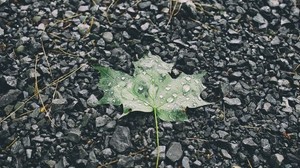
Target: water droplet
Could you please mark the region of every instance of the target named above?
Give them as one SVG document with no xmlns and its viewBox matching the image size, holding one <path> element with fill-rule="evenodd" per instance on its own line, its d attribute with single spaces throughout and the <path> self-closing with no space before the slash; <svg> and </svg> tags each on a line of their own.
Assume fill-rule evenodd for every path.
<svg viewBox="0 0 300 168">
<path fill-rule="evenodd" d="M 114 103 L 117 101 L 114 99 L 111 101 Z"/>
<path fill-rule="evenodd" d="M 110 82 L 109 81 L 108 86 L 111 86 L 112 83 Z"/>
<path fill-rule="evenodd" d="M 187 97 L 186 99 L 187 101 L 191 99 Z"/>
<path fill-rule="evenodd" d="M 175 93 L 171 95 L 175 98 L 177 97 L 177 94 L 176 95 Z"/>
<path fill-rule="evenodd" d="M 191 90 L 189 89 L 191 89 L 189 85 L 185 84 L 185 86 L 184 84 L 182 90 L 183 88 L 183 92 L 187 92 Z"/>
<path fill-rule="evenodd" d="M 121 77 L 121 79 L 123 82 L 126 78 L 125 77 Z"/>
<path fill-rule="evenodd" d="M 149 104 L 145 102 L 144 105 L 149 106 Z"/>
<path fill-rule="evenodd" d="M 197 106 L 197 105 L 194 101 L 193 106 Z"/>
<path fill-rule="evenodd" d="M 142 91 L 143 89 L 142 85 L 141 87 L 140 85 L 138 88 L 139 91 Z"/>
<path fill-rule="evenodd" d="M 163 95 L 161 95 L 158 97 L 162 99 L 163 97 Z"/>
<path fill-rule="evenodd" d="M 169 103 L 171 103 L 175 100 L 171 97 L 167 99 L 168 104 Z"/>
<path fill-rule="evenodd" d="M 172 88 L 169 87 L 164 88 L 168 91 Z"/>
<path fill-rule="evenodd" d="M 185 77 L 186 80 L 189 81 L 192 79 L 189 77 Z"/>
</svg>

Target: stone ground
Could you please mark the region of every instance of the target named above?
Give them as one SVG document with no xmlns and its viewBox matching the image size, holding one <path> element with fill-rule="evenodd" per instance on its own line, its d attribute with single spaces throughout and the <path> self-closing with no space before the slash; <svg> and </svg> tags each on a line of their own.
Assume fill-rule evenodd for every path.
<svg viewBox="0 0 300 168">
<path fill-rule="evenodd" d="M 181 167 L 236 167 L 264 168 L 273 167 L 296 168 L 300 167 L 300 59 L 299 0 L 247 0 L 216 0 L 172 1 L 149 1 L 121 0 L 112 2 L 107 0 L 56 0 L 52 1 L 24 0 L 0 0 L 0 164 L 2 168 L 15 167 L 57 167 L 155 167 L 155 138 L 154 119 L 151 114 L 135 113 L 118 120 L 123 107 L 109 106 L 98 106 L 94 104 L 103 96 L 101 89 L 98 85 L 99 76 L 92 66 L 102 64 L 129 73 L 135 71 L 132 62 L 139 60 L 147 51 L 160 56 L 164 62 L 175 62 L 173 73 L 183 72 L 189 74 L 201 70 L 207 71 L 204 82 L 207 88 L 201 95 L 203 99 L 215 103 L 212 105 L 188 110 L 189 122 L 159 122 L 161 152 L 160 167 L 174 168 Z"/>
</svg>

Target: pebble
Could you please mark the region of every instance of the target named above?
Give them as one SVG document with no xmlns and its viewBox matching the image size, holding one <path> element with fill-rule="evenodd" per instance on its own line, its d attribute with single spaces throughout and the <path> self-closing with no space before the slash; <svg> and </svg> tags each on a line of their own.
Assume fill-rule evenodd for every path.
<svg viewBox="0 0 300 168">
<path fill-rule="evenodd" d="M 227 159 L 232 159 L 231 155 L 229 154 L 227 150 L 223 149 L 221 149 L 222 156 Z"/>
<path fill-rule="evenodd" d="M 268 0 L 268 3 L 270 7 L 278 7 L 280 3 L 279 0 Z"/>
<path fill-rule="evenodd" d="M 159 146 L 159 156 L 161 160 L 162 158 L 162 160 L 165 159 L 166 155 L 166 146 Z M 155 156 L 156 158 L 157 154 L 157 149 L 158 147 L 156 147 L 156 149 L 151 152 L 151 156 Z"/>
<path fill-rule="evenodd" d="M 180 143 L 178 142 L 172 142 L 170 145 L 169 149 L 168 149 L 166 154 L 167 158 L 171 160 L 173 162 L 175 162 L 180 159 L 183 154 L 182 147 Z"/>
<path fill-rule="evenodd" d="M 143 9 L 148 8 L 150 7 L 151 3 L 150 1 L 145 1 L 147 2 L 141 2 L 138 4 L 139 8 Z"/>
<path fill-rule="evenodd" d="M 110 32 L 104 32 L 102 36 L 104 40 L 104 41 L 109 43 L 113 41 L 113 34 Z"/>
<path fill-rule="evenodd" d="M 87 105 L 90 107 L 96 107 L 97 106 L 99 101 L 95 95 L 93 94 L 91 94 L 89 98 L 87 100 Z"/>
<path fill-rule="evenodd" d="M 4 28 L 3 30 L 0 26 L 0 36 L 4 35 Z"/>
<path fill-rule="evenodd" d="M 132 146 L 130 133 L 130 129 L 128 127 L 118 126 L 117 126 L 111 138 L 109 143 L 115 150 L 119 152 L 123 152 Z"/>
<path fill-rule="evenodd" d="M 224 102 L 225 103 L 232 106 L 234 105 L 238 106 L 241 105 L 241 102 L 239 98 L 231 98 L 225 97 L 223 98 Z"/>
<path fill-rule="evenodd" d="M 67 137 L 66 137 L 69 141 L 77 143 L 81 140 L 81 133 L 80 129 L 76 128 L 72 128 L 74 129 L 71 129 L 67 135 Z"/>
<path fill-rule="evenodd" d="M 254 142 L 252 138 L 245 138 L 247 139 L 243 139 L 242 143 L 247 146 L 253 147 L 257 147 L 258 145 Z"/>
<path fill-rule="evenodd" d="M 85 12 L 89 10 L 89 6 L 85 5 L 84 6 L 80 6 L 78 9 L 79 12 Z"/>
<path fill-rule="evenodd" d="M 0 97 L 0 107 L 3 107 L 17 100 L 19 96 L 22 92 L 20 90 L 16 89 L 12 89 L 10 90 L 5 94 Z"/>
<path fill-rule="evenodd" d="M 117 162 L 118 167 L 125 167 L 127 168 L 134 167 L 134 160 L 132 156 L 128 156 L 120 155 L 119 157 L 118 164 Z"/>
<path fill-rule="evenodd" d="M 188 157 L 184 156 L 182 160 L 182 167 L 185 168 L 190 168 L 190 166 L 189 161 L 190 161 Z"/>
<path fill-rule="evenodd" d="M 277 153 L 271 156 L 271 162 L 274 166 L 275 167 L 280 167 L 281 166 L 284 159 L 284 156 L 280 154 Z"/>
<path fill-rule="evenodd" d="M 104 116 L 100 116 L 96 118 L 96 122 L 95 123 L 96 127 L 101 127 L 107 124 L 107 123 L 110 119 L 110 117 L 106 115 L 102 115 Z"/>
</svg>

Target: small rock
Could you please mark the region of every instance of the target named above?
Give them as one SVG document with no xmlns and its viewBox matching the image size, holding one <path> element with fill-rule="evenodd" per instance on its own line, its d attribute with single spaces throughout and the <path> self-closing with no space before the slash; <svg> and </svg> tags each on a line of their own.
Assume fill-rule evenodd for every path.
<svg viewBox="0 0 300 168">
<path fill-rule="evenodd" d="M 257 155 L 253 155 L 252 159 L 253 163 L 252 161 L 253 167 L 258 167 L 260 164 L 260 160 L 258 156 Z"/>
<path fill-rule="evenodd" d="M 0 26 L 0 36 L 4 35 L 4 28 L 3 30 Z"/>
<path fill-rule="evenodd" d="M 91 25 L 85 24 L 81 24 L 83 23 L 80 24 L 76 27 L 78 27 L 78 30 L 81 35 L 85 35 L 89 32 L 90 26 Z"/>
<path fill-rule="evenodd" d="M 24 148 L 20 140 L 16 140 L 18 141 L 14 142 L 10 149 L 12 150 L 10 151 L 14 154 L 19 154 L 23 152 L 24 150 Z"/>
<path fill-rule="evenodd" d="M 32 141 L 38 142 L 42 143 L 40 142 L 44 142 L 45 138 L 44 138 L 39 135 L 34 137 L 33 136 Z"/>
<path fill-rule="evenodd" d="M 32 156 L 32 149 L 26 149 L 26 155 L 29 160 Z"/>
<path fill-rule="evenodd" d="M 145 31 L 149 28 L 150 24 L 147 22 L 143 24 L 142 23 L 141 28 L 144 32 Z"/>
<path fill-rule="evenodd" d="M 67 100 L 62 98 L 58 99 L 53 99 L 52 102 L 51 110 L 54 111 L 59 111 L 63 109 L 67 103 Z"/>
<path fill-rule="evenodd" d="M 113 148 L 119 152 L 123 152 L 127 149 L 132 146 L 131 141 L 130 133 L 130 129 L 128 127 L 118 126 L 117 126 L 115 131 L 112 136 L 109 143 Z"/>
<path fill-rule="evenodd" d="M 242 143 L 247 146 L 253 147 L 257 147 L 258 145 L 254 142 L 252 138 L 247 138 L 243 140 Z"/>
<path fill-rule="evenodd" d="M 190 168 L 189 159 L 188 157 L 184 156 L 182 160 L 182 167 L 185 168 Z"/>
<path fill-rule="evenodd" d="M 100 116 L 96 118 L 96 127 L 101 127 L 107 124 L 107 123 L 110 119 L 110 117 L 106 115 L 102 115 L 104 116 Z"/>
<path fill-rule="evenodd" d="M 239 72 L 234 72 L 233 71 L 232 76 L 237 77 L 241 77 L 242 73 L 243 72 L 237 71 Z"/>
<path fill-rule="evenodd" d="M 200 166 L 202 165 L 201 161 L 197 160 L 193 162 L 194 165 L 199 167 Z"/>
<path fill-rule="evenodd" d="M 24 49 L 25 51 L 25 46 L 23 45 L 21 45 L 17 47 L 16 52 L 19 53 L 23 53 Z"/>
<path fill-rule="evenodd" d="M 256 22 L 260 24 L 259 27 L 259 29 L 262 29 L 267 28 L 269 23 L 268 22 L 262 15 L 258 13 L 257 15 L 253 17 L 253 20 Z"/>
<path fill-rule="evenodd" d="M 280 3 L 279 4 L 279 0 L 268 0 L 268 3 L 270 7 L 278 7 Z"/>
<path fill-rule="evenodd" d="M 17 85 L 17 79 L 13 76 L 4 76 L 4 78 L 7 84 L 12 87 L 16 87 Z"/>
<path fill-rule="evenodd" d="M 180 159 L 183 153 L 181 144 L 178 142 L 172 142 L 166 154 L 167 157 L 173 162 L 175 162 Z"/>
<path fill-rule="evenodd" d="M 75 129 L 71 129 L 68 134 L 66 138 L 71 141 L 77 143 L 81 140 L 81 133 L 80 129 L 76 128 Z"/>
<path fill-rule="evenodd" d="M 267 94 L 266 99 L 268 102 L 274 105 L 276 105 L 277 101 L 276 100 L 271 94 Z"/>
<path fill-rule="evenodd" d="M 231 98 L 225 97 L 223 98 L 224 102 L 225 103 L 229 105 L 237 105 L 237 106 L 241 105 L 241 102 L 239 98 Z"/>
<path fill-rule="evenodd" d="M 78 9 L 79 12 L 85 12 L 89 10 L 89 6 L 85 5 L 87 6 L 80 6 Z"/>
<path fill-rule="evenodd" d="M 98 101 L 99 101 L 95 95 L 93 94 L 91 94 L 89 98 L 87 100 L 87 105 L 91 107 L 96 107 L 98 105 Z"/>
<path fill-rule="evenodd" d="M 40 30 L 44 31 L 45 29 L 45 24 L 44 23 L 40 23 L 37 28 L 39 30 Z"/>
<path fill-rule="evenodd" d="M 7 1 L 8 0 L 0 0 L 0 5 L 1 5 Z"/>
<path fill-rule="evenodd" d="M 278 36 L 275 36 L 270 43 L 272 44 L 270 45 L 276 45 L 280 44 L 280 40 Z"/>
<path fill-rule="evenodd" d="M 224 158 L 228 159 L 232 159 L 231 155 L 229 154 L 227 150 L 223 149 L 221 149 L 221 152 Z"/>
<path fill-rule="evenodd" d="M 159 153 L 159 158 L 163 160 L 164 158 L 165 160 L 166 152 L 165 154 L 166 148 L 166 146 L 159 146 Z M 156 149 L 151 152 L 151 155 L 156 157 L 157 155 L 157 149 L 158 147 L 156 147 Z"/>
<path fill-rule="evenodd" d="M 111 148 L 105 148 L 107 149 L 102 150 L 102 155 L 103 153 L 104 157 L 110 157 L 112 155 L 112 151 Z"/>
<path fill-rule="evenodd" d="M 265 154 L 270 154 L 271 150 L 271 146 L 268 139 L 261 139 L 261 143 L 262 149 Z"/>
<path fill-rule="evenodd" d="M 19 95 L 22 93 L 20 90 L 16 89 L 14 90 L 9 90 L 8 93 L 7 93 L 0 97 L 0 107 L 6 106 L 7 105 L 17 100 Z"/>
<path fill-rule="evenodd" d="M 138 4 L 139 8 L 144 9 L 150 7 L 151 3 L 151 1 L 147 1 L 145 2 L 141 2 Z"/>
<path fill-rule="evenodd" d="M 264 102 L 263 109 L 267 112 L 269 112 L 271 108 L 272 105 L 268 102 L 266 102 L 265 104 Z"/>
<path fill-rule="evenodd" d="M 117 164 L 119 168 L 120 167 L 123 168 L 123 167 L 126 168 L 134 167 L 134 160 L 132 156 L 128 156 L 120 155 L 120 157 Z"/>
<path fill-rule="evenodd" d="M 227 43 L 235 45 L 240 44 L 242 44 L 242 40 L 240 39 L 233 39 L 231 40 Z"/>
<path fill-rule="evenodd" d="M 105 42 L 109 42 L 109 43 L 113 41 L 113 34 L 110 32 L 104 32 L 102 36 Z"/>
<path fill-rule="evenodd" d="M 274 167 L 278 167 L 281 166 L 282 163 L 284 159 L 284 156 L 280 154 L 275 154 L 271 156 L 271 163 L 273 163 Z"/>
<path fill-rule="evenodd" d="M 297 42 L 295 45 L 296 48 L 300 49 L 300 42 Z"/>
<path fill-rule="evenodd" d="M 58 9 L 54 9 L 51 13 L 54 18 L 57 18 L 58 14 Z"/>
</svg>

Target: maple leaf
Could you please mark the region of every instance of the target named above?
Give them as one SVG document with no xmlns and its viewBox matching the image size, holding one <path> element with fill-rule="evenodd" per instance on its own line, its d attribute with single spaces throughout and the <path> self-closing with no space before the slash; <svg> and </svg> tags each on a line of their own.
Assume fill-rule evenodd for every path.
<svg viewBox="0 0 300 168">
<path fill-rule="evenodd" d="M 104 96 L 100 100 L 100 104 L 106 104 L 119 105 L 123 104 L 123 116 L 129 114 L 127 113 L 135 111 L 144 112 L 155 112 L 159 118 L 165 121 L 183 121 L 187 120 L 187 115 L 184 110 L 187 108 L 194 108 L 211 104 L 201 99 L 200 94 L 205 88 L 201 81 L 205 73 L 196 73 L 192 75 L 189 75 L 182 73 L 174 80 L 169 74 L 174 64 L 163 62 L 160 57 L 149 54 L 138 61 L 134 62 L 135 70 L 133 76 L 131 76 L 123 72 L 117 71 L 111 68 L 102 66 L 96 67 L 100 74 L 100 81 L 99 83 L 104 92 Z"/>
</svg>

